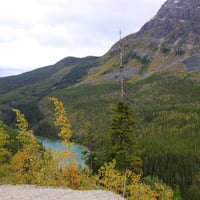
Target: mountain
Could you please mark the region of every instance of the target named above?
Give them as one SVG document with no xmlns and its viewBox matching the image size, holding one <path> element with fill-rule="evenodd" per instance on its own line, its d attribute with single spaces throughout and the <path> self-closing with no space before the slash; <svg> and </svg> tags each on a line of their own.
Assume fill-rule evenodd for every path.
<svg viewBox="0 0 200 200">
<path fill-rule="evenodd" d="M 162 7 L 157 14 L 151 21 L 144 25 L 140 31 L 137 36 L 139 37 L 143 37 L 148 34 L 148 38 L 155 39 L 158 41 L 167 40 L 172 40 L 172 41 L 168 41 L 169 43 L 173 41 L 178 45 L 179 41 L 183 47 L 185 44 L 185 49 L 191 49 L 195 44 L 197 38 L 199 38 L 200 28 L 199 30 L 200 10 L 200 2 L 197 0 L 168 0 Z"/>
<path fill-rule="evenodd" d="M 143 167 L 144 175 L 156 176 L 174 188 L 178 184 L 181 188 L 184 199 L 199 199 L 198 170 L 200 163 L 200 127 L 199 123 L 200 115 L 200 32 L 200 0 L 167 0 L 155 16 L 140 29 L 137 33 L 131 34 L 122 39 L 123 55 L 124 77 L 127 78 L 125 86 L 127 94 L 129 98 L 128 102 L 134 111 L 133 115 L 136 120 L 136 132 L 138 136 L 140 145 L 143 150 Z M 119 65 L 120 44 L 118 40 L 103 57 L 91 57 L 81 58 L 67 57 L 55 64 L 16 76 L 0 78 L 0 119 L 12 126 L 15 122 L 15 117 L 9 108 L 16 107 L 22 111 L 37 135 L 56 139 L 56 130 L 53 124 L 53 107 L 47 96 L 56 97 L 64 102 L 73 131 L 73 140 L 87 146 L 86 124 L 91 126 L 91 131 L 95 136 L 94 146 L 96 150 L 96 166 L 100 167 L 106 156 L 105 148 L 108 143 L 108 129 L 112 115 L 111 108 L 113 104 L 119 100 L 119 80 L 120 76 Z"/>
<path fill-rule="evenodd" d="M 144 75 L 139 78 L 144 78 L 155 72 L 171 67 L 178 67 L 189 72 L 200 71 L 199 59 L 200 59 L 199 53 L 200 47 L 200 28 L 199 24 L 200 16 L 200 2 L 197 0 L 168 0 L 160 9 L 153 19 L 152 19 L 143 26 L 139 32 L 130 35 L 124 38 L 122 42 L 124 45 L 124 63 L 127 68 L 127 76 L 133 76 L 137 74 Z M 117 55 L 119 50 L 119 41 L 110 50 L 109 54 L 113 55 Z"/>
<path fill-rule="evenodd" d="M 200 52 L 200 27 L 199 23 L 200 17 L 200 4 L 199 0 L 167 0 L 155 16 L 155 17 L 144 25 L 139 32 L 129 35 L 122 40 L 123 48 L 123 63 L 125 68 L 124 77 L 132 77 L 136 76 L 140 79 L 145 78 L 158 71 L 168 68 L 176 68 L 190 72 L 200 71 Z M 117 42 L 105 55 L 100 58 L 94 57 L 78 58 L 68 57 L 51 66 L 45 67 L 29 72 L 17 76 L 13 76 L 4 78 L 0 78 L 0 94 L 4 94 L 28 84 L 29 85 L 48 80 L 54 78 L 46 90 L 54 89 L 59 85 L 69 86 L 78 83 L 85 83 L 94 82 L 98 80 L 111 80 L 119 78 L 119 42 Z"/>
</svg>

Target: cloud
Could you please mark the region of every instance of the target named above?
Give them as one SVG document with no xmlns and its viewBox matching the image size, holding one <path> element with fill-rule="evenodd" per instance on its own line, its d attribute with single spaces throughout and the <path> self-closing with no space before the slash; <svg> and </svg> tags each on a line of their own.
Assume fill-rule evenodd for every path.
<svg viewBox="0 0 200 200">
<path fill-rule="evenodd" d="M 125 36 L 131 33 L 138 31 L 144 23 L 151 19 L 165 0 L 141 0 L 139 1 L 133 0 L 48 0 L 0 0 L 0 53 L 1 57 L 0 61 L 0 65 L 15 69 L 27 70 L 28 71 L 35 68 L 52 64 L 67 56 L 74 56 L 81 57 L 89 55 L 95 55 L 100 56 L 107 52 L 112 45 L 119 39 L 119 29 L 122 29 L 122 35 Z"/>
<path fill-rule="evenodd" d="M 21 69 L 15 69 L 3 66 L 0 66 L 0 77 L 10 76 L 11 75 L 15 74 L 19 74 L 23 72 L 25 72 L 25 69 L 24 71 Z"/>
</svg>

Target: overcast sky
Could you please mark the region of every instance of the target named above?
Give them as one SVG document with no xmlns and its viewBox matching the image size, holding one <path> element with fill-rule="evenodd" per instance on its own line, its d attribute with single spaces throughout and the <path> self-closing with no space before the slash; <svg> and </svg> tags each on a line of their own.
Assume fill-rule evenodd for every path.
<svg viewBox="0 0 200 200">
<path fill-rule="evenodd" d="M 141 27 L 155 15 L 165 0 L 77 0 L 0 0 L 0 76 L 4 76 L 17 74 L 37 68 L 53 64 L 65 57 L 69 56 L 82 57 L 90 55 L 100 56 L 106 53 L 114 43 L 118 41 L 119 37 L 119 31 L 121 28 L 123 37 L 129 34 L 137 32 Z"/>
</svg>

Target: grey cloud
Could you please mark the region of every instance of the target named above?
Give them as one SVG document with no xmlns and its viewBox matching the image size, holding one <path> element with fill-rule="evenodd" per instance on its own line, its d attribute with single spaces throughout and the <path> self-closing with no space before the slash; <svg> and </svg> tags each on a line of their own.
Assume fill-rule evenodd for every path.
<svg viewBox="0 0 200 200">
<path fill-rule="evenodd" d="M 4 15 L 0 20 L 0 28 L 2 28 L 2 32 L 0 32 L 0 43 L 8 43 L 4 46 L 0 44 L 0 50 L 5 53 L 5 46 L 10 57 L 12 57 L 11 52 L 8 48 L 15 48 L 14 43 L 18 44 L 18 42 L 23 45 L 19 46 L 22 52 L 27 49 L 35 55 L 39 52 L 45 52 L 48 56 L 53 57 L 57 53 L 64 55 L 67 52 L 73 49 L 73 56 L 76 56 L 76 53 L 84 54 L 85 49 L 93 51 L 99 49 L 99 52 L 111 47 L 119 38 L 119 29 L 122 29 L 122 37 L 135 32 L 141 27 L 141 26 L 155 15 L 159 7 L 154 8 L 155 5 L 159 6 L 158 1 L 166 1 L 164 0 L 93 0 L 40 0 L 34 1 L 34 5 L 33 9 L 29 8 L 29 3 L 26 5 L 24 14 L 29 15 L 28 9 L 31 9 L 30 15 L 27 19 L 22 16 L 12 15 L 13 16 L 6 15 L 7 19 L 3 19 Z M 6 65 L 10 66 L 14 63 L 19 66 L 17 62 L 21 63 L 17 57 L 16 62 L 12 59 L 8 59 Z M 7 71 L 8 75 L 14 69 L 2 69 L 0 65 L 0 76 Z M 39 55 L 35 61 L 39 62 L 41 58 Z M 153 4 L 153 8 L 150 2 L 157 2 Z M 31 62 L 31 55 L 30 58 L 27 62 Z M 49 63 L 49 58 L 45 62 Z M 22 65 L 30 65 L 28 63 Z M 1 64 L 4 65 L 3 60 Z M 33 48 L 29 45 L 32 44 Z M 8 29 L 3 28 L 8 27 Z"/>
<path fill-rule="evenodd" d="M 62 37 L 58 35 L 56 35 L 49 33 L 49 35 L 32 35 L 33 38 L 39 43 L 43 46 L 49 46 L 57 48 L 67 46 L 69 45 L 69 42 L 67 41 L 67 37 L 63 37 L 62 35 Z"/>
<path fill-rule="evenodd" d="M 29 24 L 24 23 L 20 21 L 12 19 L 0 19 L 0 26 L 3 26 L 1 25 L 5 26 L 19 29 L 27 29 L 31 28 L 31 25 Z"/>
<path fill-rule="evenodd" d="M 104 37 L 112 37 L 119 29 L 124 27 L 124 35 L 129 34 L 137 30 L 133 29 L 137 26 L 134 24 L 141 24 L 140 26 L 156 14 L 152 11 L 153 12 L 148 15 L 147 9 L 150 8 L 145 8 L 141 2 L 137 2 L 138 9 L 135 9 L 136 6 L 134 1 L 130 0 L 119 0 L 117 1 L 112 0 L 108 1 L 90 1 L 91 7 L 86 10 L 89 12 L 82 12 L 78 13 L 76 10 L 68 12 L 67 8 L 67 4 L 63 7 L 57 10 L 45 19 L 43 20 L 47 23 L 53 26 L 58 24 L 62 24 L 63 26 L 67 26 L 67 24 L 71 23 L 71 33 L 73 34 L 77 31 L 80 33 L 86 31 L 90 34 L 95 32 L 96 34 L 100 33 L 101 35 L 104 34 Z M 96 36 L 93 33 L 92 36 Z M 140 14 L 145 13 L 146 15 Z"/>
<path fill-rule="evenodd" d="M 10 43 L 16 40 L 16 37 L 9 35 L 11 36 L 7 35 L 3 35 L 5 36 L 0 36 L 0 43 Z"/>
<path fill-rule="evenodd" d="M 61 47 L 68 46 L 71 44 L 67 43 L 67 41 L 63 39 L 63 40 L 59 38 L 46 38 L 42 40 L 40 40 L 40 44 L 47 46 L 56 47 L 56 48 Z"/>
<path fill-rule="evenodd" d="M 22 73 L 22 69 L 15 69 L 7 67 L 1 67 L 0 65 L 0 78 L 3 77 L 4 77 L 12 75 L 16 75 Z"/>
</svg>

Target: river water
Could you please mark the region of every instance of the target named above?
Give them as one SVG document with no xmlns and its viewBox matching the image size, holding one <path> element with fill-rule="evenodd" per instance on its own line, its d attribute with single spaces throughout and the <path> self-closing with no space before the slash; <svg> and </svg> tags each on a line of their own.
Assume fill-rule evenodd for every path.
<svg viewBox="0 0 200 200">
<path fill-rule="evenodd" d="M 67 150 L 67 146 L 66 148 L 61 142 L 57 141 L 48 140 L 43 138 L 37 138 L 39 137 L 35 138 L 40 142 L 41 142 L 44 147 L 47 148 L 51 148 L 52 150 L 56 150 L 60 151 Z M 84 168 L 84 160 L 81 159 L 83 155 L 82 154 L 81 152 L 86 149 L 82 147 L 80 147 L 80 146 L 76 144 L 72 144 L 71 147 L 73 153 L 77 154 L 78 155 L 74 158 L 79 162 L 77 162 L 77 166 L 82 166 L 80 167 Z"/>
</svg>

